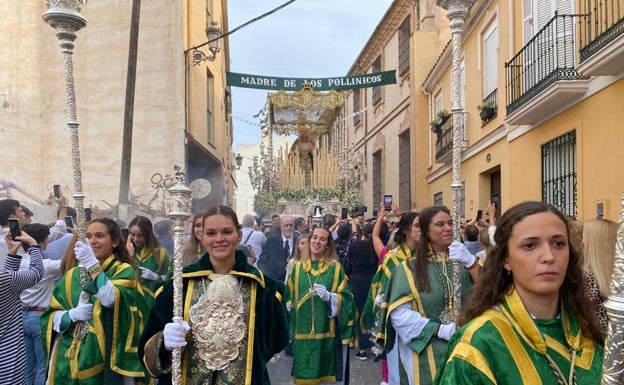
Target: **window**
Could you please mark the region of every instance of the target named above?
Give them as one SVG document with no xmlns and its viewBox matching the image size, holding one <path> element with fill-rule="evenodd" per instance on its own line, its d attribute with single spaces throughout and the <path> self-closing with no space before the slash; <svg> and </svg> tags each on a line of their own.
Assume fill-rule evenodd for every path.
<svg viewBox="0 0 624 385">
<path fill-rule="evenodd" d="M 356 126 L 360 125 L 361 121 L 360 110 L 361 106 L 360 97 L 360 89 L 354 89 L 352 94 L 353 98 L 353 125 Z"/>
<path fill-rule="evenodd" d="M 409 70 L 410 66 L 410 19 L 408 16 L 404 21 L 399 28 L 398 32 L 399 42 L 398 50 L 399 64 L 399 75 L 402 76 Z"/>
<path fill-rule="evenodd" d="M 556 207 L 565 214 L 576 217 L 577 213 L 577 173 L 576 150 L 576 133 L 573 131 L 542 145 L 542 200 Z"/>
<path fill-rule="evenodd" d="M 434 201 L 433 205 L 436 206 L 443 206 L 443 193 L 441 192 L 437 192 L 439 193 L 434 194 Z"/>
<path fill-rule="evenodd" d="M 495 20 L 485 31 L 482 36 L 483 40 L 483 83 L 483 95 L 484 97 L 489 95 L 497 89 L 498 77 L 497 66 L 498 38 L 497 24 Z"/>
<path fill-rule="evenodd" d="M 206 120 L 207 127 L 206 125 L 207 142 L 214 142 L 214 118 L 213 114 L 214 108 L 214 79 L 211 73 L 208 71 L 207 75 L 206 106 L 207 111 L 206 116 L 207 122 Z"/>
<path fill-rule="evenodd" d="M 382 166 L 381 151 L 378 151 L 373 154 L 373 181 L 372 185 L 373 189 L 373 202 L 376 204 L 382 201 L 382 194 L 383 196 L 382 187 Z"/>
<path fill-rule="evenodd" d="M 399 207 L 404 208 L 405 211 L 413 206 L 411 206 L 410 165 L 410 134 L 408 129 L 407 131 L 399 136 Z"/>
<path fill-rule="evenodd" d="M 381 86 L 375 86 L 372 90 L 372 97 L 373 105 L 376 105 L 381 102 L 382 95 L 381 92 Z M 381 72 L 381 56 L 378 56 L 375 60 L 372 65 L 372 71 L 373 73 L 377 72 Z"/>
<path fill-rule="evenodd" d="M 553 68 L 572 68 L 575 64 L 575 45 L 574 40 L 575 26 L 568 22 L 555 23 L 557 39 L 553 42 L 552 33 L 546 33 L 536 41 L 534 51 L 525 60 L 525 82 L 527 87 L 531 87 L 548 76 Z M 552 20 L 556 13 L 560 15 L 571 15 L 575 13 L 575 2 L 571 0 L 523 0 L 522 4 L 523 26 L 523 39 L 526 46 L 534 36 Z"/>
</svg>

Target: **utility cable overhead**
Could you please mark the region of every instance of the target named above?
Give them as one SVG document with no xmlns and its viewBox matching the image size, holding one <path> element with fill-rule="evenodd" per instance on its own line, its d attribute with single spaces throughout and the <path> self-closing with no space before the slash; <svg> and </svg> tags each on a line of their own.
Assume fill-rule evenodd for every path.
<svg viewBox="0 0 624 385">
<path fill-rule="evenodd" d="M 228 36 L 249 25 L 261 19 L 274 13 L 296 1 L 297 0 L 290 0 L 285 3 L 259 16 L 254 18 L 235 28 L 229 31 L 224 33 L 220 36 L 193 47 L 190 48 L 185 51 L 185 55 L 189 51 L 198 49 L 213 42 Z"/>
</svg>

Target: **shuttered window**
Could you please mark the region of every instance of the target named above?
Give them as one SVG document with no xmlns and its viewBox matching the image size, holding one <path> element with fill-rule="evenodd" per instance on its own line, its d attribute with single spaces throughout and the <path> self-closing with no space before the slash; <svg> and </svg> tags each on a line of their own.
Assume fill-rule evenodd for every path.
<svg viewBox="0 0 624 385">
<path fill-rule="evenodd" d="M 498 81 L 498 69 L 497 65 L 498 51 L 498 32 L 497 23 L 496 21 L 489 26 L 483 35 L 483 79 L 484 83 L 483 88 L 483 96 L 484 98 L 489 95 L 497 89 Z"/>
<path fill-rule="evenodd" d="M 373 154 L 373 198 L 373 202 L 377 203 L 382 201 L 382 162 L 381 151 L 378 151 Z"/>
<path fill-rule="evenodd" d="M 358 126 L 361 122 L 360 111 L 361 107 L 360 96 L 360 89 L 354 89 L 352 94 L 353 102 L 353 124 L 354 126 Z"/>
<path fill-rule="evenodd" d="M 399 136 L 399 205 L 404 211 L 409 210 L 411 207 L 410 164 L 410 134 L 408 129 L 404 133 Z"/>
<path fill-rule="evenodd" d="M 399 75 L 403 75 L 409 70 L 410 66 L 410 18 L 404 19 L 404 21 L 399 28 L 398 34 L 399 38 L 398 54 L 399 60 Z"/>
<path fill-rule="evenodd" d="M 372 90 L 372 97 L 373 105 L 375 105 L 381 102 L 382 94 L 381 90 L 382 92 L 381 86 L 375 86 Z M 378 56 L 375 60 L 372 65 L 372 72 L 381 72 L 382 68 L 381 63 L 381 56 Z"/>
</svg>

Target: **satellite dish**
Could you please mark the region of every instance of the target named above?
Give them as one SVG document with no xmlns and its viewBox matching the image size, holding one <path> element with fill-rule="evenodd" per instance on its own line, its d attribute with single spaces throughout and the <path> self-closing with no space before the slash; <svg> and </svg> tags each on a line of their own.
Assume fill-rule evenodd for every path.
<svg viewBox="0 0 624 385">
<path fill-rule="evenodd" d="M 191 197 L 195 199 L 200 199 L 206 197 L 211 191 L 211 184 L 208 180 L 199 178 L 192 181 L 189 185 L 191 192 Z"/>
</svg>

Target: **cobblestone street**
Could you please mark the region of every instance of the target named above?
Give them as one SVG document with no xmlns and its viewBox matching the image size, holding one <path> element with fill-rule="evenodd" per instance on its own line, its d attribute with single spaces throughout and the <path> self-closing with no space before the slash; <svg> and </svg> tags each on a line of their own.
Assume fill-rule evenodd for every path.
<svg viewBox="0 0 624 385">
<path fill-rule="evenodd" d="M 362 361 L 354 357 L 354 350 L 350 350 L 350 380 L 349 385 L 379 385 L 381 381 L 381 362 L 375 362 L 371 353 L 368 354 L 368 360 Z M 293 385 L 291 373 L 292 363 L 292 357 L 289 356 L 282 352 L 278 361 L 274 363 L 270 362 L 267 365 L 272 385 Z"/>
</svg>

